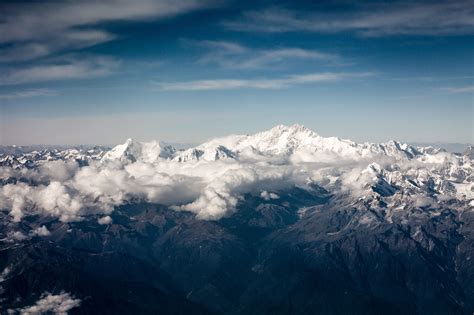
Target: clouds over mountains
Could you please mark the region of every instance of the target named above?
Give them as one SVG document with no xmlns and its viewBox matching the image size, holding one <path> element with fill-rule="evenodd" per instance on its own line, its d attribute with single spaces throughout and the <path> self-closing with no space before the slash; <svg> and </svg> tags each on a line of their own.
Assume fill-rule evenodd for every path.
<svg viewBox="0 0 474 315">
<path fill-rule="evenodd" d="M 249 136 L 232 136 L 216 139 L 191 149 L 173 152 L 167 147 L 156 145 L 151 146 L 130 141 L 107 154 L 99 161 L 90 161 L 89 166 L 79 167 L 75 161 L 56 161 L 41 163 L 35 169 L 0 167 L 0 177 L 4 183 L 0 190 L 0 208 L 8 210 L 14 221 L 20 221 L 25 215 L 36 214 L 56 217 L 63 221 L 76 221 L 89 214 L 109 214 L 119 205 L 141 201 L 164 205 L 178 211 L 192 211 L 201 219 L 218 219 L 234 212 L 242 198 L 249 194 L 264 200 L 277 199 L 296 186 L 311 192 L 316 187 L 323 187 L 331 193 L 349 197 L 350 202 L 375 194 L 390 198 L 399 192 L 398 198 L 408 198 L 408 202 L 421 206 L 420 200 L 433 202 L 434 198 L 454 198 L 467 203 L 472 197 L 472 162 L 469 158 L 429 149 L 421 150 L 394 142 L 379 145 L 373 144 L 359 144 L 336 138 L 324 138 L 301 126 L 278 126 L 268 131 Z"/>
</svg>

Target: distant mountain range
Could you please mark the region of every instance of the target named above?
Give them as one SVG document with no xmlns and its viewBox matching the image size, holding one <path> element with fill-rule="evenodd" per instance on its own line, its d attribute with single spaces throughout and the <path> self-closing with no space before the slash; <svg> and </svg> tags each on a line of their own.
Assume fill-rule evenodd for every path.
<svg viewBox="0 0 474 315">
<path fill-rule="evenodd" d="M 458 153 L 462 153 L 469 148 L 473 146 L 474 146 L 472 143 L 459 143 L 439 142 L 410 142 L 411 145 L 419 147 L 427 147 L 440 148 L 445 150 L 449 152 Z"/>
<path fill-rule="evenodd" d="M 474 201 L 473 146 L 455 154 L 439 148 L 410 145 L 394 141 L 379 144 L 355 142 L 334 137 L 323 137 L 300 125 L 280 126 L 252 135 L 234 135 L 215 139 L 194 147 L 182 149 L 158 141 L 143 143 L 130 139 L 116 147 L 2 148 L 0 159 L 0 310 L 20 313 L 41 308 L 51 312 L 118 314 L 140 313 L 185 314 L 473 314 L 474 308 Z"/>
</svg>

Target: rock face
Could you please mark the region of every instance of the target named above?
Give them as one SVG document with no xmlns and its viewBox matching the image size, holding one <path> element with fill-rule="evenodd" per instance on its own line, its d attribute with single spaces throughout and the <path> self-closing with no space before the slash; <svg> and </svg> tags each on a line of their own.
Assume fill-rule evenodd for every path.
<svg viewBox="0 0 474 315">
<path fill-rule="evenodd" d="M 470 159 L 474 159 L 474 146 L 471 146 L 467 147 L 465 151 L 463 152 L 463 156 L 464 155 L 470 158 Z"/>
<path fill-rule="evenodd" d="M 4 155 L 0 176 L 0 313 L 19 312 L 30 306 L 62 298 L 71 314 L 403 314 L 472 314 L 474 309 L 474 217 L 472 157 L 468 154 L 454 154 L 426 148 L 417 148 L 393 141 L 383 144 L 360 144 L 336 138 L 324 138 L 301 126 L 281 126 L 250 136 L 231 136 L 212 140 L 189 150 L 178 151 L 159 142 L 142 143 L 131 140 L 110 150 L 66 152 L 60 149 L 53 154 L 28 155 L 30 162 L 15 164 L 10 161 L 24 161 L 25 153 L 19 152 Z M 196 208 L 226 210 L 216 217 L 204 217 Z M 108 201 L 113 207 L 101 208 Z"/>
<path fill-rule="evenodd" d="M 304 191 L 296 189 L 270 202 L 249 196 L 234 215 L 217 221 L 198 220 L 189 212 L 177 212 L 157 205 L 141 204 L 122 206 L 111 214 L 112 222 L 106 225 L 97 223 L 97 218 L 89 217 L 82 222 L 62 223 L 54 219 L 29 217 L 21 226 L 22 240 L 8 240 L 18 229 L 9 224 L 6 217 L 2 218 L 1 268 L 10 270 L 1 281 L 1 295 L 3 311 L 31 305 L 45 292 L 68 292 L 82 301 L 80 307 L 73 309 L 71 313 L 184 313 L 221 314 L 229 313 L 282 314 L 320 313 L 327 314 L 471 314 L 473 309 L 474 275 L 471 260 L 474 254 L 473 212 L 459 210 L 457 202 L 437 211 L 435 216 L 425 213 L 432 211 L 412 208 L 392 214 L 390 222 L 383 217 L 383 211 L 375 210 L 366 204 L 352 206 L 332 200 L 333 196 L 323 192 L 309 195 Z M 45 226 L 50 233 L 44 237 L 30 233 L 39 226 Z"/>
</svg>

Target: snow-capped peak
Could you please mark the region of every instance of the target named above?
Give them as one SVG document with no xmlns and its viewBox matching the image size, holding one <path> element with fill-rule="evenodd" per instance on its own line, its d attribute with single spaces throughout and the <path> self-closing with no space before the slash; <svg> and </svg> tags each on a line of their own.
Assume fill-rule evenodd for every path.
<svg viewBox="0 0 474 315">
<path fill-rule="evenodd" d="M 160 158 L 165 159 L 172 157 L 176 150 L 171 146 L 158 141 L 144 142 L 139 142 L 129 138 L 122 144 L 116 146 L 105 154 L 101 160 L 102 161 L 118 161 L 126 163 L 140 161 L 148 163 L 153 163 L 159 160 Z"/>
<path fill-rule="evenodd" d="M 247 141 L 241 142 L 241 147 L 247 145 L 262 151 L 272 151 L 277 153 L 290 152 L 300 146 L 308 144 L 321 137 L 311 130 L 301 125 L 296 124 L 291 126 L 279 125 L 267 131 L 261 132 L 247 138 Z"/>
<path fill-rule="evenodd" d="M 282 125 L 280 124 L 270 129 L 270 130 L 258 133 L 256 134 L 263 134 L 268 133 L 278 137 L 280 137 L 286 134 L 290 137 L 303 138 L 313 137 L 317 137 L 318 135 L 317 133 L 308 128 L 304 126 L 299 124 L 295 124 L 290 126 Z"/>
<path fill-rule="evenodd" d="M 12 155 L 0 156 L 0 165 L 14 168 L 38 168 L 31 172 L 17 171 L 18 176 L 32 174 L 32 184 L 42 177 L 34 174 L 45 174 L 52 177 L 46 189 L 58 190 L 58 173 L 68 174 L 62 184 L 65 191 L 75 192 L 92 205 L 99 201 L 105 207 L 118 204 L 127 198 L 144 198 L 149 201 L 170 203 L 184 210 L 196 211 L 201 217 L 212 218 L 220 217 L 238 205 L 241 194 L 268 191 L 276 192 L 294 186 L 313 189 L 316 185 L 327 191 L 367 202 L 372 200 L 399 205 L 411 198 L 455 198 L 461 203 L 469 203 L 474 197 L 474 180 L 470 156 L 417 148 L 394 141 L 379 144 L 367 143 L 360 144 L 347 140 L 334 137 L 323 137 L 301 125 L 285 126 L 279 125 L 269 130 L 251 135 L 234 135 L 213 139 L 189 150 L 177 151 L 171 146 L 155 141 L 144 143 L 130 139 L 103 154 L 101 150 L 86 151 L 82 149 L 48 150 L 17 156 Z M 15 180 L 10 178 L 15 171 L 7 169 L 0 183 L 9 187 L 4 192 L 12 203 L 16 202 L 9 183 Z M 123 184 L 110 188 L 109 175 L 114 173 Z M 54 161 L 75 159 L 79 165 Z M 62 194 L 59 200 L 74 203 L 75 198 L 65 199 Z M 51 173 L 50 169 L 63 167 L 65 171 Z M 97 201 L 96 191 L 100 191 L 105 197 Z M 17 190 L 25 193 L 24 198 L 29 199 L 29 190 Z M 103 163 L 88 163 L 100 159 Z M 43 195 L 44 191 L 38 190 L 37 195 Z M 44 205 L 49 209 L 51 202 Z"/>
<path fill-rule="evenodd" d="M 335 159 L 354 160 L 369 158 L 376 156 L 385 156 L 396 159 L 410 159 L 423 154 L 421 150 L 392 140 L 386 143 L 378 144 L 367 143 L 359 144 L 352 141 L 335 137 L 322 137 L 315 132 L 299 124 L 289 126 L 277 125 L 269 130 L 250 135 L 233 135 L 213 139 L 196 147 L 181 151 L 177 151 L 172 147 L 156 141 L 145 143 L 139 142 L 129 139 L 123 144 L 116 146 L 104 156 L 102 160 L 116 160 L 124 162 L 133 162 L 138 160 L 149 163 L 153 163 L 163 159 L 170 159 L 180 162 L 187 162 L 203 160 L 210 161 L 225 159 L 257 159 L 261 157 L 290 159 L 297 162 L 327 162 Z"/>
<path fill-rule="evenodd" d="M 202 144 L 194 148 L 189 149 L 182 152 L 178 152 L 174 159 L 183 162 L 195 160 L 214 160 L 230 158 L 245 158 L 252 155 L 289 155 L 299 147 L 304 146 L 321 137 L 311 130 L 301 125 L 295 125 L 290 126 L 278 125 L 269 130 L 257 133 L 253 135 L 231 135 L 226 137 L 216 138 Z"/>
<path fill-rule="evenodd" d="M 33 167 L 41 161 L 47 161 L 60 159 L 82 161 L 86 165 L 90 160 L 113 161 L 127 164 L 139 161 L 147 163 L 157 163 L 163 160 L 171 160 L 183 163 L 201 161 L 231 160 L 246 161 L 269 161 L 283 163 L 288 160 L 294 163 L 308 162 L 325 163 L 330 163 L 341 160 L 362 161 L 360 160 L 385 159 L 393 161 L 400 161 L 416 159 L 424 163 L 447 164 L 451 163 L 448 173 L 455 177 L 466 178 L 466 170 L 461 165 L 469 165 L 471 158 L 472 148 L 464 153 L 465 163 L 455 162 L 460 158 L 446 152 L 429 148 L 418 148 L 392 140 L 385 143 L 363 143 L 359 144 L 352 141 L 335 137 L 323 137 L 302 125 L 297 124 L 289 126 L 278 125 L 268 130 L 249 135 L 232 135 L 213 139 L 193 148 L 177 151 L 174 147 L 158 141 L 142 142 L 130 139 L 108 151 L 104 148 L 97 148 L 87 151 L 80 149 L 71 148 L 64 150 L 51 150 L 33 151 L 26 154 L 6 155 L 0 156 L 0 165 L 20 167 Z"/>
<path fill-rule="evenodd" d="M 246 136 L 231 136 L 212 140 L 201 145 L 199 148 L 214 148 L 221 144 L 233 152 L 238 156 L 243 157 L 250 155 L 281 156 L 286 156 L 295 160 L 311 162 L 322 162 L 336 158 L 349 159 L 354 160 L 376 156 L 384 155 L 398 159 L 412 158 L 419 153 L 416 149 L 407 145 L 392 141 L 380 145 L 367 143 L 362 144 L 358 144 L 350 140 L 333 137 L 323 137 L 311 130 L 299 124 L 296 124 L 291 126 L 279 125 L 269 130 Z"/>
</svg>

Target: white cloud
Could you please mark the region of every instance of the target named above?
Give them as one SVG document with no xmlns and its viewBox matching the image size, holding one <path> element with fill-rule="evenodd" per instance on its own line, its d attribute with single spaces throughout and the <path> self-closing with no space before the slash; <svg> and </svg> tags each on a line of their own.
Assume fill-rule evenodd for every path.
<svg viewBox="0 0 474 315">
<path fill-rule="evenodd" d="M 53 62 L 26 67 L 10 69 L 10 71 L 6 71 L 0 79 L 0 85 L 12 85 L 37 82 L 42 82 L 60 80 L 65 80 L 85 78 L 90 78 L 102 76 L 109 74 L 118 67 L 120 61 L 107 57 L 91 57 L 87 58 L 68 58 L 63 61 Z"/>
<path fill-rule="evenodd" d="M 72 196 L 65 186 L 58 182 L 52 181 L 47 185 L 33 186 L 23 183 L 6 185 L 2 187 L 3 197 L 9 200 L 10 213 L 15 221 L 20 221 L 24 215 L 29 213 L 34 210 L 37 205 L 41 213 L 58 217 L 63 221 L 79 220 L 80 211 L 83 206 L 80 196 Z"/>
<path fill-rule="evenodd" d="M 110 224 L 112 222 L 112 218 L 109 216 L 105 216 L 100 218 L 99 217 L 98 222 L 99 224 L 104 225 Z"/>
<path fill-rule="evenodd" d="M 229 29 L 244 31 L 277 32 L 296 32 L 301 31 L 327 33 L 353 31 L 365 36 L 408 35 L 447 35 L 470 34 L 474 33 L 474 15 L 473 2 L 469 0 L 437 3 L 410 2 L 398 4 L 372 5 L 360 5 L 354 10 L 337 14 L 311 13 L 278 8 L 271 8 L 260 11 L 248 11 L 240 19 L 224 23 Z"/>
<path fill-rule="evenodd" d="M 184 40 L 184 42 L 193 45 L 204 47 L 208 49 L 217 50 L 223 50 L 227 53 L 232 54 L 238 54 L 245 53 L 249 51 L 249 48 L 242 45 L 238 43 L 226 41 L 208 40 L 196 41 L 188 40 Z"/>
<path fill-rule="evenodd" d="M 297 59 L 304 60 L 333 60 L 337 57 L 327 54 L 316 51 L 298 48 L 283 48 L 279 49 L 258 51 L 256 56 L 235 65 L 238 67 L 251 68 L 257 68 L 266 65 L 274 63 Z"/>
<path fill-rule="evenodd" d="M 27 239 L 28 237 L 21 232 L 19 231 L 15 231 L 17 232 L 14 232 L 11 236 L 14 240 L 21 241 Z"/>
<path fill-rule="evenodd" d="M 444 90 L 449 92 L 450 93 L 470 93 L 474 92 L 474 85 L 469 85 L 471 86 L 454 87 L 450 87 L 442 88 Z"/>
<path fill-rule="evenodd" d="M 96 45 L 96 44 L 108 42 L 116 38 L 114 34 L 99 30 L 82 30 L 80 31 L 68 31 L 61 34 L 56 34 L 56 37 L 46 42 L 36 41 L 15 43 L 6 48 L 0 49 L 0 62 L 17 62 L 33 60 L 50 55 L 59 51 L 65 50 L 72 51 Z"/>
<path fill-rule="evenodd" d="M 42 226 L 37 228 L 32 231 L 31 234 L 33 236 L 49 236 L 51 234 L 49 230 L 44 225 Z"/>
<path fill-rule="evenodd" d="M 294 47 L 288 47 L 269 49 L 258 49 L 247 47 L 237 43 L 222 41 L 214 41 L 207 40 L 203 41 L 186 41 L 186 43 L 190 43 L 196 46 L 206 48 L 208 51 L 199 60 L 201 63 L 216 64 L 223 67 L 237 69 L 252 69 L 259 68 L 270 65 L 274 66 L 283 64 L 292 61 L 303 60 L 316 60 L 334 63 L 340 58 L 337 55 L 324 53 L 315 50 L 311 50 Z"/>
<path fill-rule="evenodd" d="M 262 191 L 260 195 L 261 198 L 268 201 L 268 200 L 272 200 L 279 199 L 279 198 L 278 194 L 272 193 L 274 192 Z"/>
<path fill-rule="evenodd" d="M 13 99 L 18 99 L 36 97 L 47 97 L 59 95 L 56 91 L 48 89 L 30 89 L 28 90 L 23 90 L 15 92 L 9 93 L 0 94 L 0 99 L 8 100 Z"/>
<path fill-rule="evenodd" d="M 204 80 L 200 80 L 181 82 L 156 83 L 162 91 L 191 91 L 214 90 L 242 89 L 246 88 L 257 89 L 279 89 L 286 88 L 297 85 L 327 82 L 332 82 L 350 78 L 361 78 L 373 75 L 373 73 L 337 73 L 328 72 L 324 73 L 316 73 L 308 74 L 292 75 L 280 78 L 270 79 L 226 79 Z"/>
<path fill-rule="evenodd" d="M 65 315 L 72 309 L 80 306 L 81 300 L 79 299 L 75 299 L 68 293 L 62 293 L 58 295 L 54 295 L 46 292 L 41 297 L 34 305 L 20 309 L 15 310 L 22 315 L 30 315 L 37 314 L 52 313 L 58 315 Z"/>
</svg>

